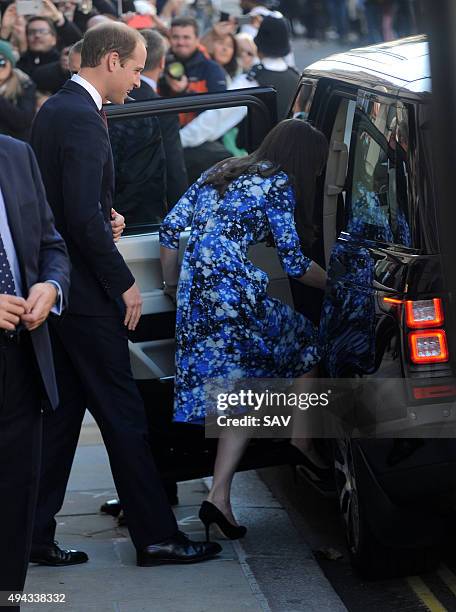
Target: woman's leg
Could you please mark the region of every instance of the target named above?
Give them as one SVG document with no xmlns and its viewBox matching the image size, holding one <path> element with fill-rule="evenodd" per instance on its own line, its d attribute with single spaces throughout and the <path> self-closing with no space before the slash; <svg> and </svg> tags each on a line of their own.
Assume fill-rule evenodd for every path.
<svg viewBox="0 0 456 612">
<path fill-rule="evenodd" d="M 211 489 L 208 494 L 207 500 L 215 505 L 226 517 L 233 524 L 238 525 L 232 513 L 230 499 L 231 485 L 235 472 L 249 441 L 249 436 L 248 432 L 237 429 L 229 428 L 224 430 L 219 440 L 218 445 L 212 485 Z"/>
<path fill-rule="evenodd" d="M 290 443 L 300 450 L 315 466 L 322 468 L 328 468 L 327 464 L 324 462 L 315 448 L 312 439 L 309 437 L 303 437 L 303 429 L 301 424 L 298 424 L 295 418 L 293 426 L 293 436 Z M 302 380 L 318 378 L 318 368 L 316 367 L 300 377 Z"/>
</svg>

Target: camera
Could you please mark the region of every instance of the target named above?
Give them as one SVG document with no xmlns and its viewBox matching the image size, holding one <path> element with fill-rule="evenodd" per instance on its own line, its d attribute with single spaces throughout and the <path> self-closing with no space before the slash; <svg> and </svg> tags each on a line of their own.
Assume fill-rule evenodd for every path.
<svg viewBox="0 0 456 612">
<path fill-rule="evenodd" d="M 185 75 L 185 68 L 182 62 L 181 62 L 172 54 L 168 54 L 165 65 L 164 74 L 168 76 L 173 79 L 180 81 Z"/>
</svg>

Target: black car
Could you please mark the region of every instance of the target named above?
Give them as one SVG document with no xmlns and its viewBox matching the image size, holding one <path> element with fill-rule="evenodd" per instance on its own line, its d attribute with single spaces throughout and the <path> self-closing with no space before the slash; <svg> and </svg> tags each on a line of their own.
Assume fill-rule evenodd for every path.
<svg viewBox="0 0 456 612">
<path fill-rule="evenodd" d="M 373 396 L 371 413 L 357 415 L 364 426 L 371 416 L 374 435 L 347 436 L 322 442 L 322 449 L 334 460 L 335 480 L 352 562 L 367 577 L 417 573 L 431 567 L 452 513 L 456 456 L 452 424 L 456 391 L 449 362 L 452 340 L 447 334 L 445 315 L 448 306 L 441 275 L 430 135 L 430 73 L 427 42 L 424 37 L 413 37 L 390 43 L 350 51 L 319 61 L 304 71 L 289 114 L 310 121 L 325 133 L 331 146 L 326 171 L 319 182 L 314 205 L 316 238 L 309 256 L 327 268 L 329 280 L 325 295 L 289 280 L 281 269 L 273 249 L 259 244 L 251 254 L 256 263 L 270 274 L 270 293 L 291 304 L 320 325 L 324 357 L 322 367 L 327 378 L 396 381 L 406 384 L 408 397 L 393 410 Z M 174 368 L 174 311 L 171 302 L 163 295 L 157 224 L 130 227 L 130 234 L 122 239 L 119 247 L 142 288 L 145 314 L 130 343 L 133 370 L 146 405 L 155 455 L 164 480 L 170 483 L 211 474 L 216 441 L 205 438 L 202 427 L 172 423 L 172 380 Z M 242 127 L 244 147 L 252 151 L 276 122 L 274 91 L 266 89 L 251 89 L 143 102 L 108 109 L 111 120 L 246 105 L 249 114 Z M 285 440 L 254 440 L 244 458 L 241 470 L 288 462 Z"/>
</svg>

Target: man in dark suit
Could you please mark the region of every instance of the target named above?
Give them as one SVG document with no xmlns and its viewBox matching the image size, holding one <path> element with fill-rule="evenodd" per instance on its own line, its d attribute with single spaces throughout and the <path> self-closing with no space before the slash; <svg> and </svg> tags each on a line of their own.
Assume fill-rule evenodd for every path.
<svg viewBox="0 0 456 612">
<path fill-rule="evenodd" d="M 23 590 L 29 556 L 39 476 L 42 410 L 57 408 L 58 396 L 50 340 L 46 321 L 51 309 L 59 315 L 68 297 L 69 275 L 69 260 L 63 239 L 55 229 L 52 214 L 47 202 L 36 159 L 30 147 L 24 143 L 5 136 L 0 136 L 0 472 L 0 592 Z"/>
<path fill-rule="evenodd" d="M 115 189 L 114 206 L 123 216 L 129 227 L 146 224 L 160 224 L 167 212 L 167 195 L 166 191 L 167 175 L 167 166 L 174 168 L 179 162 L 179 149 L 169 149 L 170 160 L 166 158 L 161 126 L 157 117 L 147 117 L 143 118 L 131 118 L 121 121 L 109 122 L 109 133 L 115 168 Z M 70 50 L 69 62 L 73 73 L 80 70 L 82 44 L 77 43 Z M 168 192 L 174 197 L 183 179 L 171 170 L 170 176 L 175 185 L 168 185 Z M 179 126 L 177 122 L 175 128 L 178 137 Z M 187 187 L 186 181 L 183 190 Z"/>
<path fill-rule="evenodd" d="M 141 294 L 130 271 L 114 243 L 110 222 L 114 181 L 111 148 L 101 101 L 122 103 L 130 91 L 139 85 L 139 79 L 146 57 L 145 41 L 138 32 L 121 23 L 106 23 L 89 30 L 84 37 L 81 71 L 42 106 L 35 121 L 32 132 L 32 143 L 38 158 L 51 207 L 68 246 L 72 268 L 68 313 L 62 321 L 52 326 L 52 336 L 61 402 L 60 410 L 44 423 L 43 463 L 31 558 L 32 562 L 50 565 L 68 565 L 87 561 L 87 555 L 81 551 L 63 550 L 54 543 L 55 515 L 61 508 L 85 409 L 89 408 L 100 427 L 108 453 L 114 478 L 137 553 L 138 566 L 198 561 L 214 556 L 222 549 L 217 544 L 193 542 L 179 532 L 154 464 L 148 440 L 144 408 L 131 372 L 126 330 L 134 330 L 141 315 Z"/>
<path fill-rule="evenodd" d="M 166 196 L 168 210 L 172 208 L 187 189 L 188 181 L 183 151 L 179 134 L 179 118 L 175 115 L 158 116 L 166 160 Z M 147 54 L 144 71 L 141 75 L 141 86 L 131 92 L 131 97 L 138 101 L 148 100 L 158 98 L 157 89 L 157 82 L 164 70 L 166 51 L 166 43 L 163 37 L 156 30 L 145 30 L 141 32 L 147 43 Z"/>
</svg>

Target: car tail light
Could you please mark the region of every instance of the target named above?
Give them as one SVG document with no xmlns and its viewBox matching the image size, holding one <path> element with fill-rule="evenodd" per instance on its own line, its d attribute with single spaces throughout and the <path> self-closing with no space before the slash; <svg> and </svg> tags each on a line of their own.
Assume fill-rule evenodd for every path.
<svg viewBox="0 0 456 612">
<path fill-rule="evenodd" d="M 410 354 L 412 362 L 418 364 L 423 364 L 440 363 L 448 361 L 448 349 L 446 335 L 444 329 L 438 329 L 434 330 L 409 332 L 409 338 Z"/>
<path fill-rule="evenodd" d="M 408 300 L 405 302 L 406 316 L 406 322 L 408 327 L 413 329 L 420 328 L 420 329 L 441 326 L 444 320 L 442 302 L 440 298 L 436 298 L 432 299 L 415 301 Z"/>
</svg>

